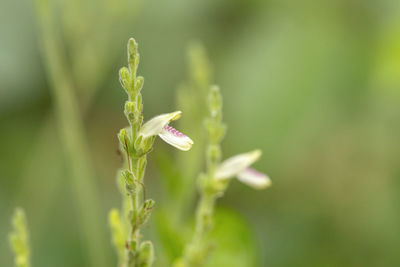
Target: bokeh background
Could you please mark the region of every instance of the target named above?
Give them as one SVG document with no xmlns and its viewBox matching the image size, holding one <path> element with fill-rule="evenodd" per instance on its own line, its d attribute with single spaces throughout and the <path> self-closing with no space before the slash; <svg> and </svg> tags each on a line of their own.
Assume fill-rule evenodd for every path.
<svg viewBox="0 0 400 267">
<path fill-rule="evenodd" d="M 176 109 L 176 89 L 188 78 L 187 47 L 195 39 L 204 45 L 212 66 L 212 81 L 220 85 L 224 98 L 224 118 L 229 128 L 223 146 L 225 157 L 256 148 L 263 149 L 263 158 L 254 166 L 270 175 L 274 186 L 264 191 L 255 191 L 235 181 L 218 204 L 221 214 L 232 213 L 237 223 L 225 221 L 223 227 L 238 245 L 230 250 L 230 242 L 225 242 L 227 259 L 217 266 L 400 266 L 400 53 L 400 2 L 392 0 L 326 0 L 266 0 L 146 1 L 142 0 L 58 1 L 0 1 L 0 266 L 12 266 L 12 257 L 7 240 L 12 212 L 15 206 L 25 207 L 31 232 L 32 259 L 34 266 L 90 266 L 81 226 L 83 216 L 101 233 L 93 242 L 108 266 L 116 266 L 107 225 L 107 213 L 110 208 L 119 206 L 120 198 L 115 182 L 115 172 L 121 165 L 116 134 L 126 123 L 122 110 L 125 95 L 118 81 L 118 69 L 126 64 L 125 47 L 129 37 L 134 36 L 140 45 L 141 59 L 139 73 L 145 77 L 144 96 L 146 118 Z M 156 170 L 155 158 L 170 157 L 178 160 L 181 154 L 162 142 L 156 142 L 162 156 L 154 152 L 150 155 L 148 194 L 159 203 L 162 174 Z M 71 104 L 69 95 L 55 96 L 54 86 L 65 86 L 64 80 L 68 81 L 78 105 Z M 72 168 L 68 147 L 65 142 L 70 136 L 83 146 L 80 156 L 73 156 Z M 58 75 L 51 60 L 51 55 L 61 51 L 66 75 Z M 95 203 L 78 198 L 82 191 L 94 196 Z M 79 117 L 82 124 L 69 123 L 70 113 Z M 160 247 L 156 244 L 160 267 L 163 258 Z M 85 173 L 94 173 L 88 183 Z M 65 116 L 67 124 L 60 123 L 59 118 Z M 229 263 L 229 256 L 237 264 Z"/>
</svg>

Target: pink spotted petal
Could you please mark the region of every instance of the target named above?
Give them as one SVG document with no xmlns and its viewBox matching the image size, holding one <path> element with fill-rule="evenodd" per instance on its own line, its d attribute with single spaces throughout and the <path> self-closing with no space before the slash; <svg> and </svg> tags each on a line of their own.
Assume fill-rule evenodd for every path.
<svg viewBox="0 0 400 267">
<path fill-rule="evenodd" d="M 171 145 L 181 150 L 186 151 L 190 150 L 193 144 L 193 141 L 187 136 L 172 127 L 168 125 L 166 125 L 159 134 L 160 138 L 161 138 L 166 142 Z"/>
<path fill-rule="evenodd" d="M 144 139 L 153 136 L 160 134 L 165 126 L 169 124 L 172 121 L 176 120 L 180 118 L 182 112 L 180 111 L 175 111 L 177 112 L 168 113 L 159 115 L 144 123 L 139 133 L 139 135 L 143 137 Z"/>
</svg>

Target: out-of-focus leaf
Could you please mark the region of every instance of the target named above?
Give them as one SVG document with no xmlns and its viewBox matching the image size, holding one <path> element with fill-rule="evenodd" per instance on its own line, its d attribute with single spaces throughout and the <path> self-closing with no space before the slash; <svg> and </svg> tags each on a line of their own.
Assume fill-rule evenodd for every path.
<svg viewBox="0 0 400 267">
<path fill-rule="evenodd" d="M 226 266 L 233 267 L 248 267 L 259 266 L 258 261 L 258 255 L 252 232 L 244 219 L 236 212 L 227 209 L 219 208 L 216 213 L 214 228 L 211 234 L 211 238 L 215 241 L 215 249 L 211 254 L 204 267 Z"/>
<path fill-rule="evenodd" d="M 378 43 L 378 51 L 376 55 L 375 74 L 373 78 L 373 86 L 378 89 L 382 89 L 386 91 L 395 91 L 400 94 L 400 22 L 396 25 L 392 25 L 384 29 L 384 31 L 381 35 L 380 39 Z"/>
</svg>

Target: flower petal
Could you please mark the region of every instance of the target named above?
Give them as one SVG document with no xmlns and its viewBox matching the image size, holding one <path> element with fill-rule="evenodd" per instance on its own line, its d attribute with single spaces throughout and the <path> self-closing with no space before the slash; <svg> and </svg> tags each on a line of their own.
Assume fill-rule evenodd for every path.
<svg viewBox="0 0 400 267">
<path fill-rule="evenodd" d="M 193 144 L 193 141 L 187 136 L 170 126 L 166 125 L 159 134 L 160 138 L 161 138 L 166 142 L 171 145 L 181 150 L 186 151 L 190 150 Z"/>
<path fill-rule="evenodd" d="M 171 112 L 173 113 L 162 114 L 157 116 L 148 121 L 142 126 L 140 131 L 139 134 L 140 135 L 144 138 L 148 138 L 148 137 L 157 135 L 161 133 L 164 127 L 164 126 L 168 125 L 168 123 L 174 120 L 176 120 L 180 118 L 182 112 L 181 111 Z"/>
<path fill-rule="evenodd" d="M 251 187 L 255 188 L 256 189 L 263 189 L 271 185 L 271 181 L 269 177 L 265 174 L 259 172 L 251 168 L 248 168 L 238 174 L 238 180 L 246 184 Z"/>
<path fill-rule="evenodd" d="M 218 168 L 215 173 L 215 178 L 218 179 L 226 179 L 231 178 L 241 172 L 248 167 L 254 163 L 261 155 L 261 151 L 259 150 L 255 150 L 250 152 L 237 155 L 228 159 L 221 163 L 221 164 Z"/>
</svg>

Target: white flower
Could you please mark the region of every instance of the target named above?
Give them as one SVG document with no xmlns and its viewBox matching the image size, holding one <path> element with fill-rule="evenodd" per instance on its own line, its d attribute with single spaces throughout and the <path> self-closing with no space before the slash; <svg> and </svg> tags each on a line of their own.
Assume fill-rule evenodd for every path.
<svg viewBox="0 0 400 267">
<path fill-rule="evenodd" d="M 193 144 L 193 141 L 187 136 L 172 127 L 168 125 L 165 125 L 161 133 L 159 133 L 159 137 L 169 144 L 181 150 L 186 151 L 190 150 Z"/>
<path fill-rule="evenodd" d="M 261 151 L 259 150 L 255 150 L 250 152 L 237 155 L 230 158 L 222 162 L 215 172 L 215 178 L 218 179 L 227 179 L 237 175 L 239 173 L 244 170 L 255 162 L 261 155 Z"/>
<path fill-rule="evenodd" d="M 251 168 L 248 168 L 238 174 L 237 176 L 238 180 L 256 189 L 263 189 L 271 185 L 271 181 L 269 177 L 265 174 L 259 172 Z"/>
<path fill-rule="evenodd" d="M 140 135 L 144 138 L 146 138 L 160 134 L 165 126 L 167 125 L 172 121 L 179 119 L 182 113 L 181 111 L 175 111 L 175 112 L 163 114 L 157 116 L 146 122 L 141 128 L 139 135 Z"/>
<path fill-rule="evenodd" d="M 181 115 L 182 111 L 177 111 L 175 112 L 158 115 L 147 122 L 143 125 L 139 133 L 144 139 L 152 136 L 159 135 L 164 141 L 173 146 L 181 150 L 185 151 L 190 150 L 194 142 L 188 137 L 182 133 L 170 126 L 168 124 L 172 121 L 179 119 Z"/>
<path fill-rule="evenodd" d="M 219 180 L 232 178 L 236 175 L 240 181 L 252 187 L 257 189 L 261 189 L 270 186 L 271 182 L 268 176 L 252 169 L 248 168 L 251 165 L 258 160 L 261 155 L 261 150 L 255 150 L 250 152 L 242 154 L 237 155 L 226 160 L 218 167 L 215 173 L 215 179 Z"/>
</svg>

